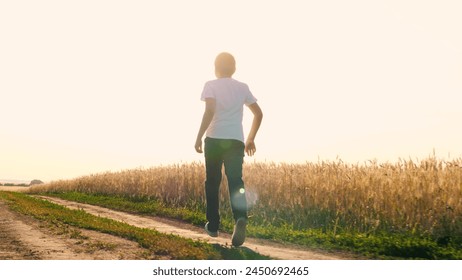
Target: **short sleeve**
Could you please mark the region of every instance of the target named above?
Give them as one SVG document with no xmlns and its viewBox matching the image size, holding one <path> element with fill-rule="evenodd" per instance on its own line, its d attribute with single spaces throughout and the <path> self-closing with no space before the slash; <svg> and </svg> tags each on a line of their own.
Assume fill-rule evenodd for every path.
<svg viewBox="0 0 462 280">
<path fill-rule="evenodd" d="M 246 95 L 246 97 L 245 102 L 244 102 L 246 106 L 250 106 L 252 104 L 257 102 L 257 100 L 253 95 L 250 90 L 248 86 L 246 85 L 245 87 L 247 92 Z"/>
<path fill-rule="evenodd" d="M 207 99 L 205 98 L 216 98 L 214 93 L 213 88 L 208 81 L 204 86 L 201 96 L 201 100 L 204 101 Z"/>
</svg>

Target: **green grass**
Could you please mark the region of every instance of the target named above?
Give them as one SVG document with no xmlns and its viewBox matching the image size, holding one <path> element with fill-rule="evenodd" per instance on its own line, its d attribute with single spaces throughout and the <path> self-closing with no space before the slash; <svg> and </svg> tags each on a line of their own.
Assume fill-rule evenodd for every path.
<svg viewBox="0 0 462 280">
<path fill-rule="evenodd" d="M 359 254 L 365 258 L 390 259 L 462 259 L 462 245 L 456 240 L 447 240 L 443 243 L 439 240 L 434 240 L 427 236 L 408 233 L 377 231 L 365 234 L 346 231 L 339 228 L 329 230 L 325 228 L 309 229 L 301 229 L 287 223 L 267 224 L 256 216 L 250 219 L 248 230 L 249 236 L 302 245 L 313 248 L 318 248 L 337 251 L 338 250 Z M 138 214 L 162 216 L 181 220 L 201 226 L 206 222 L 204 210 L 194 206 L 181 208 L 170 207 L 164 203 L 152 199 L 104 195 L 100 194 L 89 194 L 74 192 L 65 192 L 61 193 L 48 193 L 48 195 L 78 202 L 86 203 Z M 223 214 L 221 231 L 231 232 L 233 225 L 232 216 L 228 213 Z"/>
<path fill-rule="evenodd" d="M 211 245 L 206 243 L 191 240 L 172 235 L 163 234 L 154 230 L 135 227 L 128 224 L 110 219 L 95 216 L 87 213 L 81 210 L 72 210 L 56 204 L 21 193 L 7 192 L 0 191 L 0 199 L 7 201 L 11 209 L 22 214 L 28 215 L 52 225 L 67 224 L 75 227 L 93 230 L 121 237 L 137 242 L 141 246 L 150 250 L 153 254 L 153 258 L 182 259 L 267 259 L 267 257 L 262 256 L 252 251 L 239 248 L 229 248 L 217 245 Z M 108 198 L 100 200 L 107 203 L 112 200 Z"/>
</svg>

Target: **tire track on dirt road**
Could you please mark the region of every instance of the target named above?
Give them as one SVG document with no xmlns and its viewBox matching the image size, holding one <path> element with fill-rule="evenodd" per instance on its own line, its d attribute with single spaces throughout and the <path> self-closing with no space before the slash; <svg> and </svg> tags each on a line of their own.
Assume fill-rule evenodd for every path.
<svg viewBox="0 0 462 280">
<path fill-rule="evenodd" d="M 144 228 L 154 229 L 162 233 L 178 235 L 182 237 L 189 238 L 213 244 L 219 244 L 225 246 L 230 246 L 231 236 L 226 233 L 220 233 L 219 238 L 213 238 L 208 236 L 203 229 L 181 222 L 163 218 L 136 215 L 92 205 L 74 202 L 52 197 L 40 196 L 36 196 L 42 199 L 74 209 L 83 210 L 94 215 L 124 222 L 137 227 Z M 282 245 L 275 242 L 247 237 L 246 241 L 242 247 L 247 248 L 261 254 L 275 259 L 292 260 L 327 260 L 350 259 L 355 258 L 347 254 L 341 254 L 310 250 L 292 245 Z"/>
</svg>

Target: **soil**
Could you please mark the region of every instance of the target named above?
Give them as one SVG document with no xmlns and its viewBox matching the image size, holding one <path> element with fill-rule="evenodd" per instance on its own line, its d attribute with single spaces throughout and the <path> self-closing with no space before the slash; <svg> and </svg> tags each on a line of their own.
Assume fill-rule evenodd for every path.
<svg viewBox="0 0 462 280">
<path fill-rule="evenodd" d="M 145 249 L 139 247 L 138 243 L 130 241 L 107 234 L 67 226 L 63 228 L 54 228 L 47 225 L 30 217 L 19 214 L 10 210 L 4 201 L 0 201 L 0 260 L 107 260 L 130 259 L 144 259 L 149 258 L 149 252 Z"/>
<path fill-rule="evenodd" d="M 147 250 L 140 247 L 137 243 L 111 235 L 88 230 L 74 228 L 69 226 L 64 229 L 58 229 L 47 226 L 32 218 L 18 214 L 10 210 L 6 204 L 0 201 L 0 253 L 0 260 L 19 259 L 38 259 L 51 260 L 55 259 L 72 260 L 78 259 L 82 260 L 101 259 L 107 260 L 120 259 L 150 259 L 155 258 Z M 91 214 L 124 222 L 138 227 L 154 229 L 163 233 L 179 235 L 183 237 L 226 246 L 230 246 L 231 236 L 225 233 L 220 233 L 218 238 L 209 237 L 203 229 L 180 221 L 157 217 L 136 215 L 91 205 L 73 202 L 51 197 L 40 197 L 55 203 L 63 205 L 71 209 L 81 209 Z M 341 253 L 334 253 L 317 250 L 308 249 L 288 244 L 282 244 L 266 240 L 247 238 L 243 246 L 248 249 L 276 259 L 293 260 L 323 260 L 346 259 L 357 259 L 357 256 Z M 23 188 L 18 191 L 27 191 L 27 188 Z"/>
</svg>

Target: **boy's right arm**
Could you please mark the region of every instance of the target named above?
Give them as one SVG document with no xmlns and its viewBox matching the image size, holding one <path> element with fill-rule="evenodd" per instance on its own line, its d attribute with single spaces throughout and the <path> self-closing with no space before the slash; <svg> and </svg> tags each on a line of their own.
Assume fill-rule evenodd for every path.
<svg viewBox="0 0 462 280">
<path fill-rule="evenodd" d="M 252 156 L 256 152 L 256 148 L 254 140 L 259 129 L 263 118 L 263 114 L 261 109 L 257 103 L 254 103 L 248 106 L 254 116 L 251 128 L 245 144 L 245 152 L 246 152 L 248 156 Z"/>
<path fill-rule="evenodd" d="M 202 138 L 210 124 L 214 116 L 215 112 L 216 103 L 215 99 L 211 98 L 206 98 L 205 102 L 206 104 L 205 109 L 202 120 L 201 125 L 198 132 L 195 145 L 195 148 L 198 153 L 202 153 L 203 151 L 202 142 Z"/>
</svg>

